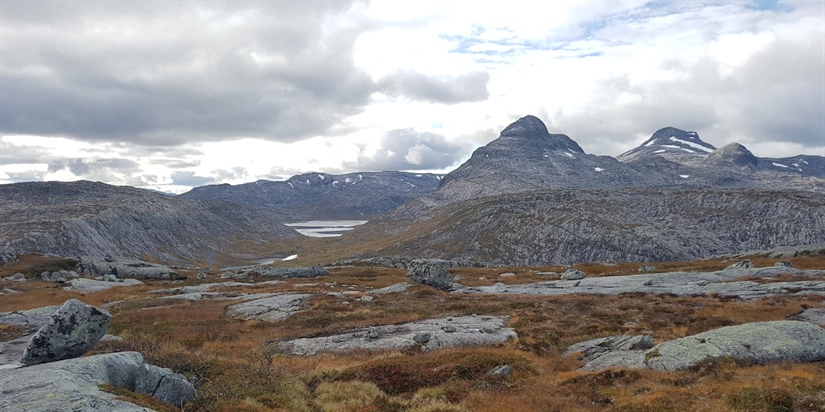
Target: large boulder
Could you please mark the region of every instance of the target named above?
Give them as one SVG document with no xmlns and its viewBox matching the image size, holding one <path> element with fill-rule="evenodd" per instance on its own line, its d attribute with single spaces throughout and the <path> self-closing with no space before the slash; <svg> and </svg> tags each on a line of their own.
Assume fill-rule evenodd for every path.
<svg viewBox="0 0 825 412">
<path fill-rule="evenodd" d="M 25 350 L 21 362 L 25 365 L 32 365 L 56 361 L 81 356 L 90 349 L 105 335 L 111 320 L 111 316 L 108 312 L 83 303 L 75 299 L 68 299 L 34 335 Z"/>
<path fill-rule="evenodd" d="M 65 360 L 4 371 L 0 375 L 0 410 L 5 411 L 48 412 L 55 411 L 151 411 L 149 409 L 116 399 L 117 395 L 103 392 L 99 389 L 99 385 L 106 384 L 120 388 L 151 395 L 164 402 L 180 407 L 193 399 L 195 395 L 195 389 L 184 377 L 169 370 L 144 363 L 142 355 L 136 352 L 119 352 Z"/>
<path fill-rule="evenodd" d="M 18 258 L 18 255 L 14 253 L 6 252 L 0 252 L 0 265 L 2 265 L 15 262 Z"/>
<path fill-rule="evenodd" d="M 68 282 L 69 286 L 64 287 L 63 290 L 91 293 L 118 287 L 140 285 L 144 283 L 136 279 L 118 279 L 118 281 L 107 281 L 82 278 L 77 278 Z"/>
<path fill-rule="evenodd" d="M 120 278 L 153 279 L 167 279 L 176 277 L 177 275 L 172 268 L 163 265 L 155 264 L 136 259 L 126 258 L 115 258 L 108 256 L 104 258 L 94 257 L 82 257 L 78 266 L 78 270 L 87 275 L 101 276 L 102 275 L 115 275 Z"/>
<path fill-rule="evenodd" d="M 414 282 L 425 284 L 444 290 L 449 290 L 453 287 L 452 276 L 442 265 L 425 260 L 414 260 L 410 264 L 407 276 Z"/>
<path fill-rule="evenodd" d="M 578 280 L 583 279 L 587 276 L 586 275 L 585 273 L 579 270 L 573 268 L 569 268 L 561 275 L 561 280 Z"/>
</svg>

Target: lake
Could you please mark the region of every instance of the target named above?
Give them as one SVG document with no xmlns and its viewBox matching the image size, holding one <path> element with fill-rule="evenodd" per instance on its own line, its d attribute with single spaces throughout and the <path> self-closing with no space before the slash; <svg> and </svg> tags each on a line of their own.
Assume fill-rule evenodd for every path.
<svg viewBox="0 0 825 412">
<path fill-rule="evenodd" d="M 364 224 L 368 220 L 315 220 L 303 222 L 288 223 L 285 225 L 294 229 L 305 236 L 316 237 L 335 237 L 340 236 L 352 230 L 356 226 Z"/>
</svg>

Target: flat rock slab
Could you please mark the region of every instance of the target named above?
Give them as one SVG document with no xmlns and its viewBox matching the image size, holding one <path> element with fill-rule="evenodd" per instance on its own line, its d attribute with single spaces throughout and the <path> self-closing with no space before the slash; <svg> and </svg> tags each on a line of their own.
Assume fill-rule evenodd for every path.
<svg viewBox="0 0 825 412">
<path fill-rule="evenodd" d="M 538 295 L 601 294 L 608 295 L 615 295 L 626 293 L 673 294 L 683 296 L 700 296 L 709 294 L 750 300 L 785 294 L 807 295 L 814 294 L 825 294 L 825 281 L 819 280 L 823 276 L 823 271 L 802 271 L 788 267 L 768 267 L 762 268 L 731 269 L 712 272 L 675 272 L 603 277 L 589 277 L 573 281 L 560 280 L 527 284 L 507 285 L 500 282 L 492 286 L 470 287 L 458 286 L 454 292 L 467 294 L 478 293 Z M 789 274 L 810 277 L 811 281 L 760 283 L 749 281 L 732 281 L 738 278 L 751 276 L 766 278 L 774 278 L 783 274 Z"/>
<path fill-rule="evenodd" d="M 462 316 L 458 317 L 433 319 L 397 325 L 377 326 L 342 334 L 324 337 L 295 339 L 278 343 L 279 348 L 295 355 L 310 356 L 322 351 L 344 352 L 362 349 L 371 350 L 383 350 L 402 349 L 420 345 L 424 351 L 438 348 L 468 346 L 490 346 L 506 342 L 517 337 L 516 331 L 506 327 L 506 318 L 491 316 Z M 421 338 L 428 335 L 425 340 Z"/>
<path fill-rule="evenodd" d="M 154 264 L 136 259 L 118 257 L 109 259 L 94 257 L 82 257 L 79 266 L 80 271 L 89 275 L 106 275 L 113 274 L 121 278 L 160 279 L 174 274 L 174 270 L 167 266 Z"/>
<path fill-rule="evenodd" d="M 406 291 L 413 284 L 402 282 L 382 288 L 373 290 L 368 292 L 370 294 L 381 294 L 398 293 Z"/>
<path fill-rule="evenodd" d="M 788 319 L 793 320 L 805 321 L 816 324 L 821 326 L 825 326 L 825 308 L 809 308 L 798 314 L 793 315 L 788 317 Z"/>
<path fill-rule="evenodd" d="M 28 326 L 36 330 L 46 324 L 51 317 L 60 307 L 59 305 L 52 305 L 28 310 L 7 312 L 0 312 L 0 324 L 24 326 Z"/>
<path fill-rule="evenodd" d="M 273 285 L 282 283 L 284 281 L 274 280 L 272 281 L 261 282 L 255 283 L 230 281 L 226 282 L 210 283 L 191 286 L 187 286 L 150 291 L 149 293 L 156 294 L 184 294 L 208 292 L 215 288 L 226 287 L 235 287 L 239 286 L 244 287 L 251 287 L 269 285 Z"/>
<path fill-rule="evenodd" d="M 226 308 L 225 315 L 230 318 L 251 320 L 274 321 L 285 319 L 301 309 L 304 303 L 311 295 L 307 294 L 287 293 L 283 293 L 231 305 Z"/>
<path fill-rule="evenodd" d="M 117 287 L 123 287 L 130 286 L 141 285 L 144 283 L 136 279 L 119 279 L 115 282 L 109 281 L 103 281 L 85 278 L 77 278 L 67 282 L 71 285 L 63 288 L 63 289 L 69 291 L 74 291 L 90 293 L 106 290 Z"/>
<path fill-rule="evenodd" d="M 120 352 L 66 360 L 3 371 L 0 376 L 0 410 L 13 412 L 98 411 L 123 411 L 128 412 L 153 410 L 115 399 L 117 395 L 106 393 L 99 390 L 98 385 L 106 384 L 134 391 L 151 394 L 162 401 L 179 406 L 193 399 L 196 391 L 183 377 L 168 370 L 145 364 L 141 355 L 136 352 Z"/>
<path fill-rule="evenodd" d="M 647 368 L 658 371 L 675 371 L 689 368 L 708 359 L 728 357 L 754 364 L 763 364 L 786 361 L 793 362 L 811 362 L 825 360 L 825 329 L 811 323 L 798 321 L 772 321 L 768 322 L 757 322 L 721 328 L 674 340 L 661 343 L 648 350 L 629 350 L 625 347 L 617 346 L 615 351 L 610 347 L 594 356 L 585 356 L 582 370 L 600 370 L 612 367 L 625 368 Z M 571 346 L 569 352 L 579 351 L 587 355 L 586 349 L 592 346 L 587 342 Z"/>
</svg>

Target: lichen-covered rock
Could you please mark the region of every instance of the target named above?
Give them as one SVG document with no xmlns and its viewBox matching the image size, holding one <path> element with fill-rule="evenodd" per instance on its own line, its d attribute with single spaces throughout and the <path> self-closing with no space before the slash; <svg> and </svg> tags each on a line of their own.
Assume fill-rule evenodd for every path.
<svg viewBox="0 0 825 412">
<path fill-rule="evenodd" d="M 56 361 L 80 356 L 93 347 L 106 332 L 111 320 L 111 316 L 108 312 L 83 303 L 75 299 L 68 299 L 34 335 L 24 353 L 21 362 L 25 365 L 32 365 Z"/>
<path fill-rule="evenodd" d="M 825 360 L 825 329 L 807 322 L 793 321 L 758 322 L 721 328 L 691 336 L 661 343 L 646 353 L 646 364 L 651 369 L 661 371 L 671 371 L 685 369 L 710 358 L 729 357 L 757 364 L 764 364 L 783 361 L 808 362 Z"/>
<path fill-rule="evenodd" d="M 116 281 L 108 280 L 98 280 L 83 278 L 77 278 L 68 282 L 69 286 L 63 287 L 64 290 L 90 293 L 110 289 L 116 287 L 121 287 L 138 285 L 142 285 L 144 283 L 136 279 L 117 279 Z"/>
<path fill-rule="evenodd" d="M 744 269 L 749 269 L 754 267 L 754 262 L 751 260 L 744 260 L 739 262 L 738 262 L 728 266 L 725 270 Z"/>
<path fill-rule="evenodd" d="M 448 290 L 453 287 L 452 276 L 443 266 L 424 260 L 414 260 L 410 265 L 407 275 L 414 282 L 425 284 L 444 290 Z"/>
<path fill-rule="evenodd" d="M 321 266 L 291 267 L 278 267 L 256 266 L 255 267 L 245 270 L 245 272 L 254 272 L 259 274 L 262 276 L 271 276 L 287 278 L 307 278 L 321 276 L 330 274 L 331 273 Z"/>
<path fill-rule="evenodd" d="M 276 295 L 231 305 L 226 308 L 225 315 L 231 318 L 238 318 L 250 320 L 275 321 L 285 319 L 302 308 L 305 301 L 311 296 L 307 294 L 286 293 Z"/>
<path fill-rule="evenodd" d="M 569 268 L 561 275 L 561 280 L 577 280 L 584 279 L 587 275 L 583 272 L 573 268 Z"/>
<path fill-rule="evenodd" d="M 403 292 L 409 288 L 412 284 L 404 282 L 395 284 L 382 288 L 373 290 L 368 293 L 373 294 L 381 294 L 398 293 Z"/>
<path fill-rule="evenodd" d="M 41 280 L 48 282 L 61 283 L 65 283 L 72 279 L 78 278 L 79 275 L 74 271 L 59 270 L 52 272 L 45 271 L 41 273 Z"/>
</svg>

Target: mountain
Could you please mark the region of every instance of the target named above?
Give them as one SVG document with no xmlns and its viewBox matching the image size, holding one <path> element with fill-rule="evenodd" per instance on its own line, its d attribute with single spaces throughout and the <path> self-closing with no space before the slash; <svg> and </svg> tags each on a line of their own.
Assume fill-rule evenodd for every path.
<svg viewBox="0 0 825 412">
<path fill-rule="evenodd" d="M 130 187 L 114 186 L 93 182 L 82 181 L 78 182 L 41 182 L 0 185 L 0 251 L 19 253 L 36 253 L 66 256 L 102 256 L 107 255 L 142 258 L 169 263 L 195 262 L 207 264 L 238 261 L 246 255 L 265 256 L 292 251 L 302 239 L 301 235 L 278 222 L 275 216 L 232 203 L 217 201 L 203 201 L 172 197 Z"/>
<path fill-rule="evenodd" d="M 668 127 L 657 132 L 646 142 L 623 157 L 624 163 L 610 157 L 589 155 L 567 135 L 549 134 L 541 120 L 526 115 L 503 130 L 499 138 L 476 150 L 467 162 L 444 177 L 438 190 L 414 199 L 360 227 L 340 240 L 341 253 L 361 256 L 394 255 L 466 259 L 518 265 L 534 265 L 600 261 L 689 260 L 718 254 L 825 241 L 825 176 L 784 170 L 805 160 L 807 169 L 815 172 L 825 158 L 809 156 L 781 159 L 759 159 L 741 145 L 729 145 L 719 149 L 702 141 L 697 134 Z M 787 167 L 772 165 L 788 163 Z"/>
<path fill-rule="evenodd" d="M 438 187 L 441 177 L 433 174 L 420 174 L 400 172 L 361 172 L 352 174 L 336 175 L 313 173 L 299 175 L 282 182 L 264 180 L 234 186 L 226 184 L 197 187 L 186 193 L 180 195 L 180 198 L 229 201 L 265 210 L 275 215 L 284 222 L 294 222 L 308 220 L 326 220 L 367 219 L 392 209 L 412 198 L 435 191 Z"/>
</svg>

